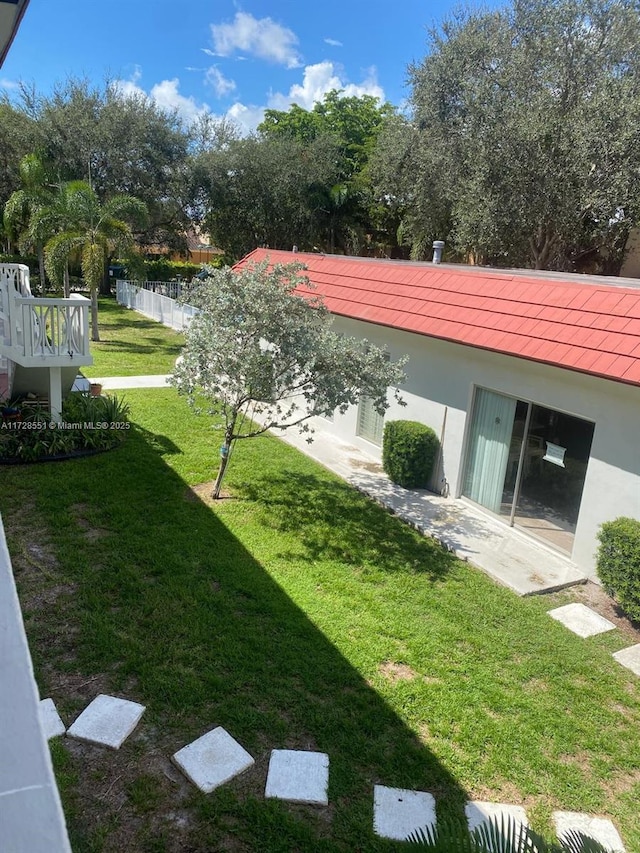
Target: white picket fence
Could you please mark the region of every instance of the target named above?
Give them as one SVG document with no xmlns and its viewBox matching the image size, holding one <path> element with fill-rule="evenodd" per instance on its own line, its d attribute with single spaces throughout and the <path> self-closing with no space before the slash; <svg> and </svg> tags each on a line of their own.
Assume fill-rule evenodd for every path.
<svg viewBox="0 0 640 853">
<path fill-rule="evenodd" d="M 116 294 L 117 302 L 178 331 L 184 330 L 198 311 L 195 307 L 180 303 L 172 298 L 154 290 L 152 286 L 156 283 L 116 280 Z"/>
</svg>

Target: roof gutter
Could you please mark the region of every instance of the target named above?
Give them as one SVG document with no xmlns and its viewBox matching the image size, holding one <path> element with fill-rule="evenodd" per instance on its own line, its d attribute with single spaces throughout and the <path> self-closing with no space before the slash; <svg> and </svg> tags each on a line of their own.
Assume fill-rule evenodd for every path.
<svg viewBox="0 0 640 853">
<path fill-rule="evenodd" d="M 0 69 L 4 62 L 18 30 L 30 1 L 31 0 L 18 0 L 17 4 L 18 8 L 12 27 L 10 34 L 0 53 Z M 5 4 L 8 0 L 1 0 Z"/>
</svg>

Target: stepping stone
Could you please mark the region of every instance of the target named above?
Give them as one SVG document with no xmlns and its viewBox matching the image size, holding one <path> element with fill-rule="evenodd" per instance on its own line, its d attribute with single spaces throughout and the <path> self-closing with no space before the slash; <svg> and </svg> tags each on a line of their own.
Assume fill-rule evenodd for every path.
<svg viewBox="0 0 640 853">
<path fill-rule="evenodd" d="M 328 805 L 329 756 L 325 753 L 290 750 L 272 750 L 265 789 L 265 797 L 310 804 Z"/>
<path fill-rule="evenodd" d="M 548 611 L 548 615 L 560 622 L 576 634 L 584 638 L 615 629 L 614 624 L 583 604 L 579 603 L 573 603 Z"/>
<path fill-rule="evenodd" d="M 571 830 L 581 832 L 597 841 L 613 853 L 624 853 L 625 849 L 621 839 L 613 823 L 608 819 L 575 812 L 555 811 L 552 816 L 557 836 L 561 841 L 564 834 Z"/>
<path fill-rule="evenodd" d="M 502 820 L 506 821 L 509 817 L 519 825 L 528 826 L 528 819 L 525 811 L 523 807 L 515 805 L 478 801 L 469 801 L 465 807 L 465 814 L 467 818 L 468 827 L 470 832 L 492 819 L 494 824 L 500 826 Z"/>
<path fill-rule="evenodd" d="M 47 698 L 39 701 L 39 711 L 41 727 L 45 737 L 48 740 L 56 736 L 64 735 L 66 730 L 64 725 L 59 715 L 55 704 L 51 698 Z"/>
<path fill-rule="evenodd" d="M 217 727 L 181 749 L 172 756 L 173 761 L 196 787 L 205 793 L 209 793 L 241 773 L 254 764 L 254 759 L 223 727 Z"/>
<path fill-rule="evenodd" d="M 640 676 L 640 644 L 632 646 L 613 653 L 613 657 L 622 665 L 628 668 L 635 674 Z"/>
<path fill-rule="evenodd" d="M 118 749 L 135 728 L 146 707 L 138 703 L 107 695 L 99 694 L 87 707 L 67 731 L 68 736 L 81 740 Z"/>
<path fill-rule="evenodd" d="M 411 833 L 419 829 L 435 828 L 436 820 L 435 800 L 433 796 L 426 792 L 408 790 L 375 785 L 374 790 L 374 810 L 373 827 L 376 834 L 381 837 L 396 840 L 406 840 Z"/>
</svg>

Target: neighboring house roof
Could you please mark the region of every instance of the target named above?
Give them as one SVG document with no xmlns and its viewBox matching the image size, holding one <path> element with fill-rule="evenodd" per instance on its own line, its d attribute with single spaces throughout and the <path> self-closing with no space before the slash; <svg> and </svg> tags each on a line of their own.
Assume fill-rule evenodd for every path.
<svg viewBox="0 0 640 853">
<path fill-rule="evenodd" d="M 321 295 L 328 309 L 334 314 L 628 383 L 640 386 L 640 288 L 637 283 L 595 276 L 574 276 L 562 273 L 504 270 L 458 265 L 421 263 L 256 249 L 244 258 L 238 266 L 267 259 L 275 263 L 301 262 L 307 267 L 306 274 L 315 287 L 313 292 L 301 286 L 298 292 Z"/>
<path fill-rule="evenodd" d="M 0 0 L 0 68 L 3 64 L 30 0 Z"/>
</svg>

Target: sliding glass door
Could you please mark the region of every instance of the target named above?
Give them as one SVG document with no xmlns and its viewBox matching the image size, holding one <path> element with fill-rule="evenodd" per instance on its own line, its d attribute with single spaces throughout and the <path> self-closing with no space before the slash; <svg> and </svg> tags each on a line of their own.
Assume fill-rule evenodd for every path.
<svg viewBox="0 0 640 853">
<path fill-rule="evenodd" d="M 591 422 L 526 401 L 518 400 L 483 389 L 477 389 L 474 399 L 463 485 L 463 495 L 504 518 L 510 523 L 544 539 L 555 546 L 569 552 L 572 548 L 594 430 Z"/>
</svg>

